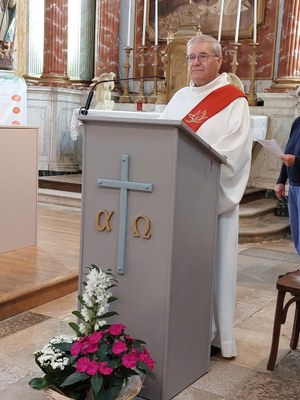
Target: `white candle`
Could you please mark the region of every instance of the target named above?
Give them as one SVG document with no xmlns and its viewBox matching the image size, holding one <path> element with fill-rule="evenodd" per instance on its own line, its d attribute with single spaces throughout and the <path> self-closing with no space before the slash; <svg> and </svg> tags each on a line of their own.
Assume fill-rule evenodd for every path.
<svg viewBox="0 0 300 400">
<path fill-rule="evenodd" d="M 155 0 L 155 44 L 157 47 L 158 43 L 158 0 Z"/>
<path fill-rule="evenodd" d="M 235 43 L 239 42 L 238 41 L 239 31 L 240 20 L 241 8 L 241 0 L 238 0 L 238 4 L 237 15 L 236 22 L 235 39 Z"/>
<path fill-rule="evenodd" d="M 220 44 L 221 40 L 222 24 L 223 20 L 224 6 L 224 0 L 221 0 L 220 13 L 219 24 L 218 37 L 218 41 Z"/>
<path fill-rule="evenodd" d="M 257 0 L 254 0 L 254 10 L 253 27 L 253 42 L 256 43 L 257 41 Z"/>
<path fill-rule="evenodd" d="M 127 47 L 130 47 L 130 40 L 131 24 L 131 0 L 129 0 L 128 15 L 128 26 L 127 43 Z"/>
<path fill-rule="evenodd" d="M 143 18 L 143 28 L 142 39 L 142 43 L 143 47 L 145 45 L 146 31 L 146 23 L 147 7 L 147 0 L 144 0 Z"/>
</svg>

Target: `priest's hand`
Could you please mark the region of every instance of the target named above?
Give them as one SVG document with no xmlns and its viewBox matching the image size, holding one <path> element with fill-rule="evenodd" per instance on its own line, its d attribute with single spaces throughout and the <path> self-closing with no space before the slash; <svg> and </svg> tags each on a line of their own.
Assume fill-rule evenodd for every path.
<svg viewBox="0 0 300 400">
<path fill-rule="evenodd" d="M 285 195 L 285 184 L 282 184 L 280 183 L 276 185 L 275 188 L 274 187 L 276 197 L 279 199 L 283 198 Z"/>
</svg>

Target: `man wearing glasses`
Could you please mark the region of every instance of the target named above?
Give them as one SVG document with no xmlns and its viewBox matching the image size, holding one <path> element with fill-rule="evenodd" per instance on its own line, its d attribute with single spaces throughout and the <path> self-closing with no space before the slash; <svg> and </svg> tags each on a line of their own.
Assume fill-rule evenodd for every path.
<svg viewBox="0 0 300 400">
<path fill-rule="evenodd" d="M 248 180 L 251 162 L 252 140 L 250 130 L 250 117 L 248 103 L 244 92 L 230 84 L 231 80 L 227 73 L 218 74 L 222 64 L 222 51 L 220 43 L 215 39 L 207 35 L 200 35 L 192 38 L 187 44 L 187 55 L 188 69 L 191 79 L 190 85 L 181 89 L 173 96 L 160 118 L 181 120 L 206 142 L 227 159 L 227 163 L 221 165 L 217 243 L 212 330 L 212 345 L 216 348 L 221 349 L 222 357 L 229 358 L 237 356 L 236 344 L 233 330 L 236 292 L 237 259 L 238 249 L 238 233 L 239 203 L 244 193 Z"/>
</svg>

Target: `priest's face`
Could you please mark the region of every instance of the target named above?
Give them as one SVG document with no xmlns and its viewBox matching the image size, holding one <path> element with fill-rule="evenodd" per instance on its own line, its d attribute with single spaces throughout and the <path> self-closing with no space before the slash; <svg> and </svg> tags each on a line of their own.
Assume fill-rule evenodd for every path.
<svg viewBox="0 0 300 400">
<path fill-rule="evenodd" d="M 194 82 L 196 86 L 202 86 L 207 84 L 217 78 L 222 62 L 222 56 L 216 55 L 214 48 L 212 43 L 208 42 L 193 42 L 188 48 L 187 61 L 188 59 L 188 70 L 191 78 Z"/>
</svg>

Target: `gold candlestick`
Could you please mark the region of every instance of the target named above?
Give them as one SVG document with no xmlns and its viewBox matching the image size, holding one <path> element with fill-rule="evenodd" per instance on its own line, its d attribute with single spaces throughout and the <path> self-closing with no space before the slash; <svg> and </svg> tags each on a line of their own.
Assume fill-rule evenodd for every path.
<svg viewBox="0 0 300 400">
<path fill-rule="evenodd" d="M 144 103 L 146 100 L 144 90 L 144 78 L 145 60 L 145 51 L 147 47 L 144 45 L 143 45 L 138 48 L 140 49 L 141 61 L 139 65 L 140 69 L 140 82 L 139 93 L 136 97 L 136 102 L 140 101 Z"/>
<path fill-rule="evenodd" d="M 134 50 L 130 47 L 128 46 L 124 48 L 124 49 L 126 53 L 125 63 L 123 67 L 124 67 L 125 73 L 125 78 L 127 79 L 129 78 L 129 74 L 130 66 L 131 66 L 129 62 L 130 54 L 131 50 Z M 124 85 L 124 89 L 123 93 L 119 98 L 119 102 L 122 103 L 130 103 L 129 88 L 129 80 L 126 80 Z"/>
<path fill-rule="evenodd" d="M 256 66 L 257 64 L 256 59 L 257 53 L 256 55 L 256 50 L 259 45 L 259 43 L 253 43 L 255 42 L 249 44 L 252 48 L 252 60 L 250 64 L 251 65 L 250 80 L 250 84 L 248 96 L 248 104 L 251 106 L 256 106 L 257 104 L 257 97 L 255 91 L 255 80 Z"/>
<path fill-rule="evenodd" d="M 158 98 L 158 86 L 157 82 L 158 82 L 157 76 L 158 68 L 158 53 L 159 47 L 158 45 L 154 45 L 153 48 L 153 62 L 152 66 L 153 68 L 154 82 L 153 87 L 153 91 L 152 95 L 147 98 L 148 102 L 151 103 L 156 103 Z"/>
<path fill-rule="evenodd" d="M 231 72 L 236 75 L 237 67 L 239 65 L 237 60 L 237 56 L 238 48 L 241 44 L 242 43 L 234 42 L 233 45 L 233 59 L 231 63 Z"/>
</svg>

